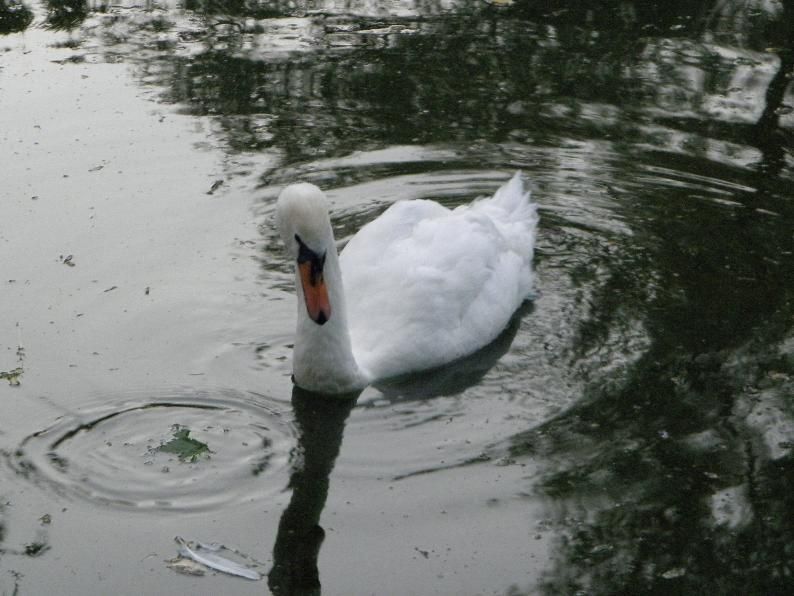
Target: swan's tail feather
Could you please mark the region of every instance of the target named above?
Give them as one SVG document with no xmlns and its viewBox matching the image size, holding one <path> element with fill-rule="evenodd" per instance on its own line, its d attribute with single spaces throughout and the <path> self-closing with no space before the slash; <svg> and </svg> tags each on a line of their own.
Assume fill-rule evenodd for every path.
<svg viewBox="0 0 794 596">
<path fill-rule="evenodd" d="M 534 231 L 538 222 L 537 204 L 531 201 L 531 192 L 522 173 L 518 170 L 510 180 L 501 186 L 495 193 L 491 199 L 479 201 L 478 205 L 496 222 L 514 230 L 509 236 L 516 234 L 520 236 L 528 236 L 524 239 L 534 243 Z M 519 239 L 519 244 L 523 243 Z"/>
<path fill-rule="evenodd" d="M 519 291 L 522 299 L 531 295 L 533 282 L 532 263 L 537 225 L 539 218 L 537 210 L 537 203 L 531 202 L 531 193 L 522 174 L 519 170 L 510 180 L 501 186 L 490 200 L 481 201 L 482 208 L 486 211 L 500 231 L 514 253 L 520 256 L 523 264 Z"/>
<path fill-rule="evenodd" d="M 510 180 L 499 188 L 489 202 L 490 206 L 497 207 L 505 211 L 511 221 L 517 221 L 536 218 L 536 204 L 531 202 L 531 192 L 522 173 L 518 170 Z"/>
</svg>

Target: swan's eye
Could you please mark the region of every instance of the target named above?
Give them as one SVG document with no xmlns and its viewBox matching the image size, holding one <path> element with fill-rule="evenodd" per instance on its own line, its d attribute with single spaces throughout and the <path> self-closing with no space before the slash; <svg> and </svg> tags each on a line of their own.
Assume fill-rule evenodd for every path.
<svg viewBox="0 0 794 596">
<path fill-rule="evenodd" d="M 321 256 L 307 246 L 296 233 L 295 238 L 298 243 L 298 263 L 312 262 L 314 268 L 319 268 L 321 270 L 325 260 L 325 253 Z"/>
<path fill-rule="evenodd" d="M 312 259 L 314 252 L 310 249 L 308 247 L 297 234 L 294 235 L 295 239 L 298 244 L 298 262 L 304 262 Z"/>
</svg>

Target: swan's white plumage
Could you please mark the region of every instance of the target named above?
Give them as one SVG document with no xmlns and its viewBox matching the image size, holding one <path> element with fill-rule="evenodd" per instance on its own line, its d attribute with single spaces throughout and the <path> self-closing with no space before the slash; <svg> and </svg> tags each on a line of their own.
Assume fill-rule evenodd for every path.
<svg viewBox="0 0 794 596">
<path fill-rule="evenodd" d="M 429 200 L 415 200 L 395 203 L 374 221 L 364 226 L 348 243 L 336 261 L 333 240 L 323 194 L 314 186 L 306 184 L 288 186 L 279 197 L 278 216 L 283 238 L 288 247 L 294 246 L 293 233 L 297 233 L 316 250 L 327 250 L 326 279 L 334 312 L 327 324 L 318 325 L 310 320 L 302 307 L 300 282 L 297 333 L 294 358 L 294 371 L 297 384 L 311 390 L 333 393 L 359 388 L 374 380 L 439 366 L 473 352 L 493 341 L 508 323 L 513 313 L 532 291 L 532 260 L 537 218 L 536 205 L 532 203 L 518 173 L 491 197 L 452 210 Z"/>
</svg>

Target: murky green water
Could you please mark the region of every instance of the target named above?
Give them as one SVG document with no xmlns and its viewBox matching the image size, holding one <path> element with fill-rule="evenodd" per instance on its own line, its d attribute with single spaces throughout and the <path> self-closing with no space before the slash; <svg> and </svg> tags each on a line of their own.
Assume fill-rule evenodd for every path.
<svg viewBox="0 0 794 596">
<path fill-rule="evenodd" d="M 213 2 L 105 4 L 72 0 L 20 3 L 0 0 L 0 558 L 0 594 L 314 594 L 431 594 L 788 593 L 794 576 L 794 3 L 785 1 L 487 3 L 483 1 L 367 2 Z M 319 401 L 293 390 L 289 379 L 295 305 L 291 276 L 272 225 L 273 203 L 282 185 L 302 178 L 328 189 L 337 236 L 343 240 L 398 199 L 424 197 L 455 206 L 492 192 L 518 168 L 531 179 L 542 216 L 536 256 L 537 294 L 493 345 L 453 367 L 365 390 L 356 404 Z M 269 579 L 253 582 L 222 575 L 185 576 L 168 568 L 177 536 L 224 544 L 248 555 Z M 184 427 L 211 451 L 191 462 L 157 449 Z"/>
</svg>

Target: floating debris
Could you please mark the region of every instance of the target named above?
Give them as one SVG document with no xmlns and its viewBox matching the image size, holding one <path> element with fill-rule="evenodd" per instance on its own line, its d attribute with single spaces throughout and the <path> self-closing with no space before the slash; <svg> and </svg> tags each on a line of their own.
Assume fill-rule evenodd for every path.
<svg viewBox="0 0 794 596">
<path fill-rule="evenodd" d="M 0 371 L 0 380 L 7 380 L 11 386 L 19 386 L 20 382 L 19 378 L 23 373 L 24 371 L 22 367 L 18 367 L 10 371 Z"/>
<path fill-rule="evenodd" d="M 24 546 L 24 555 L 31 557 L 37 557 L 41 555 L 50 549 L 49 545 L 43 542 L 33 542 Z"/>
<path fill-rule="evenodd" d="M 216 554 L 222 550 L 241 556 L 238 552 L 219 544 L 189 543 L 177 535 L 174 540 L 180 545 L 179 556 L 183 559 L 189 559 L 211 569 L 224 573 L 257 581 L 263 578 L 261 574 L 245 565 Z"/>
<path fill-rule="evenodd" d="M 211 453 L 207 444 L 189 436 L 190 430 L 179 425 L 175 425 L 172 429 L 174 433 L 173 439 L 161 445 L 154 450 L 169 453 L 176 454 L 181 462 L 189 461 L 192 463 L 196 461 L 200 455 L 205 454 L 209 455 Z"/>
<path fill-rule="evenodd" d="M 215 181 L 214 181 L 210 189 L 206 194 L 208 195 L 212 195 L 219 187 L 223 185 L 224 181 L 225 180 L 219 179 Z"/>
<path fill-rule="evenodd" d="M 661 574 L 661 577 L 665 579 L 676 579 L 681 577 L 686 574 L 686 569 L 682 567 L 675 567 L 677 568 L 672 568 L 668 570 Z"/>
<path fill-rule="evenodd" d="M 10 386 L 19 386 L 20 382 L 19 377 L 24 373 L 23 363 L 25 356 L 25 350 L 21 343 L 21 328 L 19 322 L 16 323 L 18 341 L 16 353 L 17 361 L 17 366 L 15 369 L 8 371 L 0 371 L 0 380 L 8 380 Z"/>
<path fill-rule="evenodd" d="M 184 558 L 180 556 L 166 561 L 167 567 L 183 575 L 198 576 L 204 576 L 207 570 L 205 566 L 198 563 L 188 558 Z"/>
<path fill-rule="evenodd" d="M 60 261 L 64 264 L 70 267 L 74 267 L 75 265 L 74 261 L 73 260 L 73 255 L 69 254 L 71 255 L 66 256 L 60 255 Z"/>
</svg>

